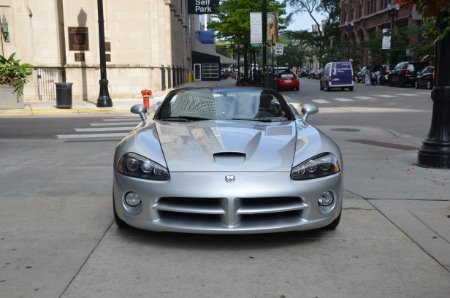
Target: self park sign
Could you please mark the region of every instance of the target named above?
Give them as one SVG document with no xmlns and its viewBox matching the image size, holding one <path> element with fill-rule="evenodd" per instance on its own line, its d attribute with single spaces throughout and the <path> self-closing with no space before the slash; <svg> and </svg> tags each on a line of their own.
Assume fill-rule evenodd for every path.
<svg viewBox="0 0 450 298">
<path fill-rule="evenodd" d="M 219 4 L 219 0 L 189 0 L 188 3 L 188 13 L 191 14 L 212 14 L 217 13 L 217 8 Z"/>
</svg>

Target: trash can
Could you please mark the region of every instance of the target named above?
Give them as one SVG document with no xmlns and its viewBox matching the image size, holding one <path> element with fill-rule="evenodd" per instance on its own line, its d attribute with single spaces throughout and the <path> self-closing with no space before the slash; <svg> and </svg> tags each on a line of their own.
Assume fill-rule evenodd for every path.
<svg viewBox="0 0 450 298">
<path fill-rule="evenodd" d="M 59 108 L 66 108 L 70 109 L 72 106 L 72 84 L 74 83 L 55 83 L 56 85 L 56 100 L 57 104 L 56 107 Z"/>
</svg>

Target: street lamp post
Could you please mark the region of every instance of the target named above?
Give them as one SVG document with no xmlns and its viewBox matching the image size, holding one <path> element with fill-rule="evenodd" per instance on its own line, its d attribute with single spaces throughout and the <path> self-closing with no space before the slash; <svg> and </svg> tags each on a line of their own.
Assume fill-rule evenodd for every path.
<svg viewBox="0 0 450 298">
<path fill-rule="evenodd" d="M 395 23 L 394 24 L 395 19 L 398 15 L 399 11 L 399 7 L 398 3 L 394 5 L 391 3 L 389 3 L 388 6 L 388 13 L 390 20 L 390 37 L 391 35 L 390 44 L 390 49 L 389 51 L 390 57 L 389 61 L 391 65 L 395 63 L 393 63 L 392 46 L 393 40 L 392 35 Z"/>
<path fill-rule="evenodd" d="M 104 29 L 103 5 L 102 0 L 97 0 L 98 4 L 98 11 L 99 33 L 99 48 L 100 66 L 100 70 L 101 78 L 99 82 L 100 87 L 99 96 L 97 100 L 97 107 L 112 107 L 112 101 L 109 95 L 108 86 L 107 74 L 106 67 L 105 40 Z"/>
<path fill-rule="evenodd" d="M 267 0 L 263 0 L 262 3 L 262 47 L 263 53 L 262 62 L 263 72 L 265 73 L 267 61 L 266 59 L 267 53 Z"/>
<path fill-rule="evenodd" d="M 422 146 L 418 153 L 418 165 L 425 167 L 448 169 L 450 168 L 450 71 L 448 68 L 450 64 L 450 34 L 447 34 L 445 37 L 437 42 L 436 49 L 435 63 L 436 67 L 436 85 L 431 93 L 431 97 L 433 102 L 432 117 L 431 125 L 427 139 L 423 141 Z M 444 32 L 445 28 L 449 25 L 449 12 L 447 11 L 439 15 L 437 24 L 440 24 L 440 32 Z"/>
</svg>

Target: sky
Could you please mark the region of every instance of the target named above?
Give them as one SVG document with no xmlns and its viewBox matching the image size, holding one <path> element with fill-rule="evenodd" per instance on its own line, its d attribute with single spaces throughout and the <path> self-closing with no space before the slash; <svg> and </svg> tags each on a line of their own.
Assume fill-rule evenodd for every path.
<svg viewBox="0 0 450 298">
<path fill-rule="evenodd" d="M 304 30 L 311 31 L 312 29 L 312 25 L 315 24 L 311 17 L 310 17 L 308 13 L 304 12 L 306 13 L 298 13 L 293 16 L 293 20 L 287 29 L 291 31 L 295 31 Z M 321 20 L 325 18 L 326 17 L 317 13 L 314 13 L 315 18 L 320 22 Z"/>
</svg>

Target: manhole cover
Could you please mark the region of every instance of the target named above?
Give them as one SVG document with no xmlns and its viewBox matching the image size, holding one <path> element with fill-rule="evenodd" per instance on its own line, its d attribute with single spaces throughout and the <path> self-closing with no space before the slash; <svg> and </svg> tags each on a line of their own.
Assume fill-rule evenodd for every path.
<svg viewBox="0 0 450 298">
<path fill-rule="evenodd" d="M 360 129 L 348 128 L 335 128 L 330 130 L 333 130 L 331 131 L 346 132 L 356 132 L 360 131 Z"/>
</svg>

